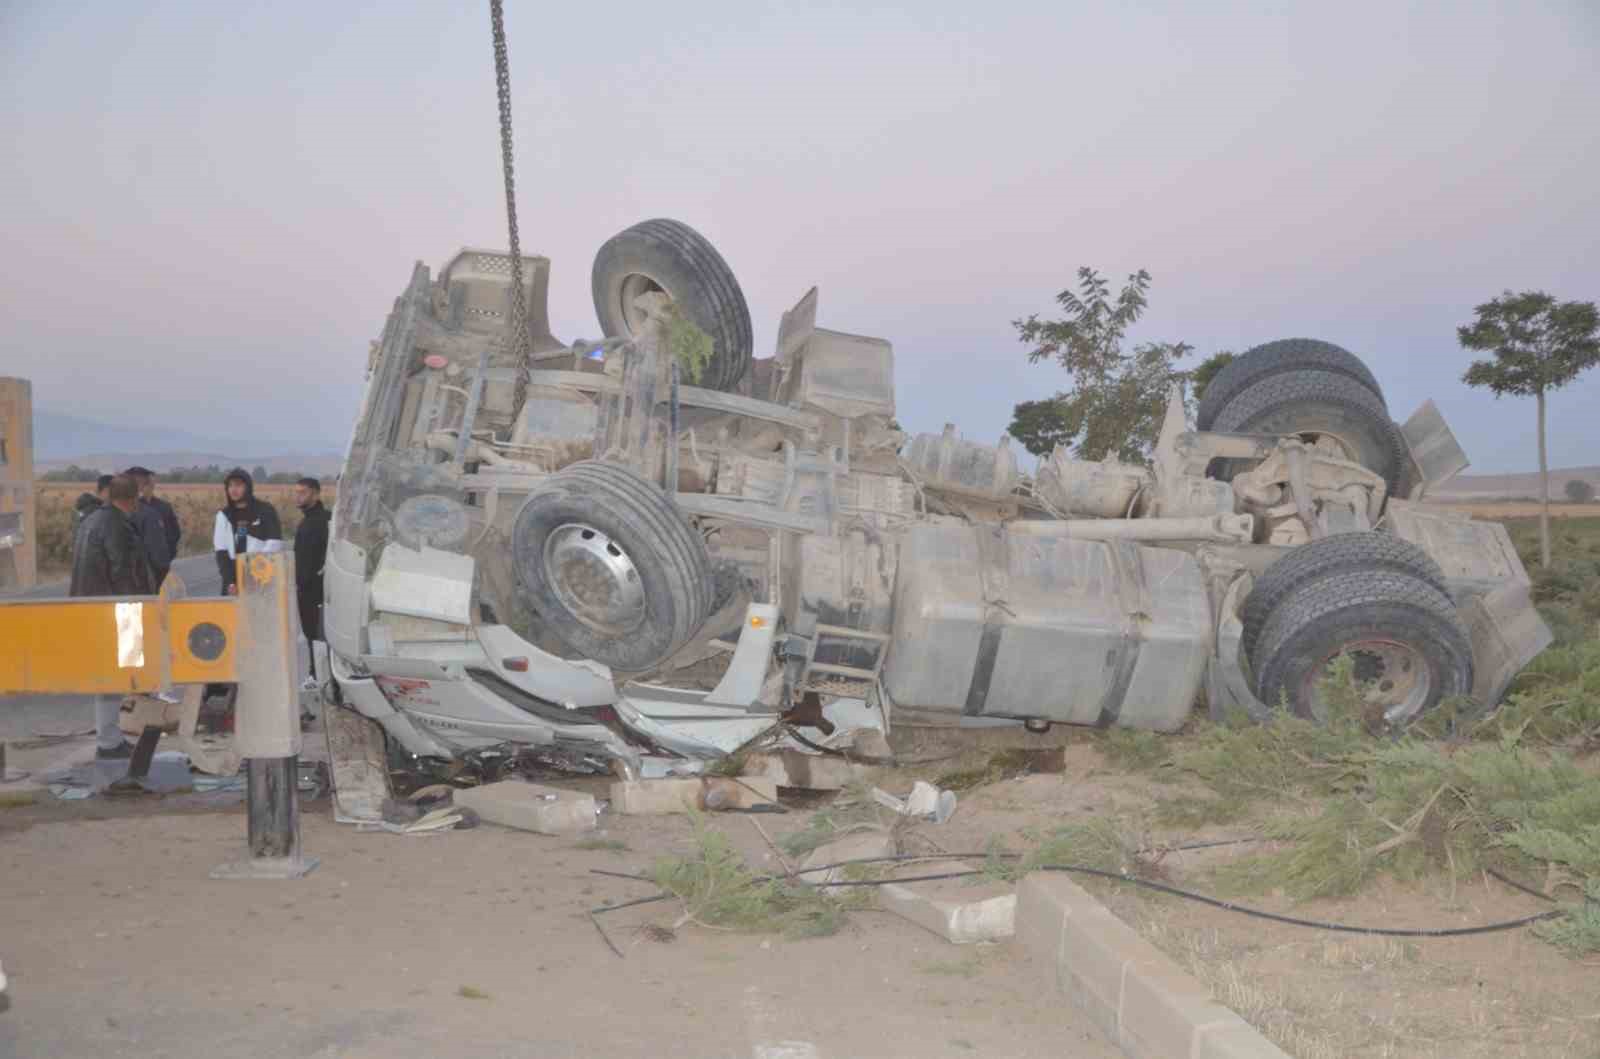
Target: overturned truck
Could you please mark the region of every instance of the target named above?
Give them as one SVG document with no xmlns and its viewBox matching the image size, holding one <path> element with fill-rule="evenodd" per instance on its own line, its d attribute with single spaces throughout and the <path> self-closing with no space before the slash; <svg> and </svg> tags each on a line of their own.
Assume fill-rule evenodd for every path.
<svg viewBox="0 0 1600 1059">
<path fill-rule="evenodd" d="M 1327 666 L 1349 655 L 1370 711 L 1397 728 L 1452 698 L 1493 707 L 1513 675 L 1550 642 L 1505 529 L 1417 503 L 1467 462 L 1432 402 L 1397 426 L 1368 367 L 1342 348 L 1302 338 L 1267 343 L 1235 359 L 1206 388 L 1192 428 L 1174 387 L 1151 467 L 1075 460 L 1059 449 L 1028 475 L 1005 439 L 988 446 L 945 432 L 906 437 L 896 423 L 890 343 L 818 327 L 815 288 L 782 317 L 774 356 L 754 359 L 748 309 L 733 273 L 706 239 L 677 221 L 650 220 L 614 236 L 596 256 L 591 283 L 603 339 L 565 344 L 551 335 L 545 306 L 550 261 L 524 257 L 520 312 L 507 255 L 463 249 L 434 277 L 419 263 L 370 353 L 366 395 L 340 483 L 324 589 L 334 697 L 382 726 L 392 745 L 419 760 L 510 750 L 633 775 L 646 760 L 691 768 L 777 730 L 800 704 L 851 727 L 915 724 L 1058 723 L 1176 730 L 1203 698 L 1215 715 L 1239 709 L 1260 719 L 1276 707 L 1319 717 Z M 515 354 L 506 321 L 526 316 L 528 356 Z"/>
</svg>

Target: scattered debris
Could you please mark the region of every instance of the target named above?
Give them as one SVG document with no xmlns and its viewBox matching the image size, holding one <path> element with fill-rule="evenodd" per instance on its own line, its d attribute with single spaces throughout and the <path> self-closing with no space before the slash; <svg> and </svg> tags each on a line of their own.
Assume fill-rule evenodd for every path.
<svg viewBox="0 0 1600 1059">
<path fill-rule="evenodd" d="M 593 796 L 585 793 L 538 785 L 519 780 L 507 780 L 453 792 L 454 805 L 459 808 L 472 809 L 484 822 L 549 835 L 575 834 L 594 831 L 597 826 L 597 807 Z"/>
<path fill-rule="evenodd" d="M 890 882 L 876 888 L 882 907 L 956 944 L 1001 940 L 1015 933 L 1016 894 L 1013 886 L 996 882 L 973 886 L 970 879 L 922 881 L 912 885 Z M 960 860 L 917 862 L 916 875 L 974 871 L 973 866 Z"/>
<path fill-rule="evenodd" d="M 893 836 L 880 830 L 860 830 L 814 848 L 801 863 L 796 875 L 805 883 L 816 886 L 822 893 L 833 893 L 835 884 L 853 877 L 848 862 L 870 860 L 894 855 L 896 851 Z"/>
<path fill-rule="evenodd" d="M 463 811 L 448 807 L 434 810 L 408 822 L 392 823 L 386 820 L 381 826 L 383 830 L 398 834 L 429 834 L 452 830 L 465 823 L 465 816 Z"/>
<path fill-rule="evenodd" d="M 756 776 L 735 779 L 714 777 L 615 782 L 611 786 L 611 802 L 618 812 L 627 815 L 663 815 L 706 810 L 717 811 L 754 809 L 761 806 L 777 804 L 777 784 L 769 778 Z"/>
<path fill-rule="evenodd" d="M 869 767 L 836 755 L 821 755 L 793 749 L 784 749 L 774 752 L 749 754 L 744 763 L 744 776 L 766 778 L 778 786 L 814 790 L 840 790 L 868 775 Z"/>
<path fill-rule="evenodd" d="M 947 822 L 955 812 L 957 801 L 954 791 L 940 789 L 925 781 L 918 780 L 907 798 L 901 799 L 875 787 L 871 790 L 874 802 L 904 816 L 929 820 L 941 824 Z"/>
<path fill-rule="evenodd" d="M 691 856 L 663 859 L 655 868 L 652 881 L 681 900 L 685 908 L 672 930 L 691 922 L 709 927 L 751 931 L 772 931 L 791 937 L 818 937 L 834 934 L 843 926 L 847 909 L 845 902 L 831 898 L 818 889 L 779 878 L 762 878 L 751 872 L 727 838 L 696 820 L 696 849 Z"/>
</svg>

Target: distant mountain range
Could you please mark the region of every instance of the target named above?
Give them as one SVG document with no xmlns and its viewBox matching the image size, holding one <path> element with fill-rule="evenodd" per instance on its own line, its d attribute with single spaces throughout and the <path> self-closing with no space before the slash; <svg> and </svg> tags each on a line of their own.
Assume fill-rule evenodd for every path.
<svg viewBox="0 0 1600 1059">
<path fill-rule="evenodd" d="M 206 466 L 265 466 L 270 472 L 289 471 L 320 475 L 336 473 L 342 460 L 341 446 L 332 444 L 319 448 L 306 442 L 253 439 L 243 442 L 206 436 L 171 427 L 107 423 L 36 408 L 34 419 L 35 468 L 39 474 L 74 464 L 110 472 L 136 462 L 159 472 L 175 467 Z"/>
</svg>

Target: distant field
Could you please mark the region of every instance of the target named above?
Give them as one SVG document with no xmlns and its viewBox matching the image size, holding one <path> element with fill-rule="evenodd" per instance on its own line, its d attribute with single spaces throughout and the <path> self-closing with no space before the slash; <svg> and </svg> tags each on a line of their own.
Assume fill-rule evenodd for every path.
<svg viewBox="0 0 1600 1059">
<path fill-rule="evenodd" d="M 37 483 L 37 526 L 39 578 L 41 582 L 60 580 L 70 571 L 74 504 L 80 493 L 93 491 L 93 483 Z M 223 500 L 223 487 L 219 484 L 158 485 L 157 494 L 172 504 L 177 512 L 184 534 L 179 547 L 180 557 L 211 553 L 212 530 L 216 513 Z M 256 495 L 274 506 L 282 522 L 285 539 L 291 538 L 302 517 L 293 502 L 293 485 L 262 485 L 256 487 Z M 332 487 L 324 486 L 323 500 L 330 505 L 336 493 Z"/>
<path fill-rule="evenodd" d="M 1487 519 L 1538 518 L 1541 506 L 1538 501 L 1489 501 L 1479 502 L 1465 501 L 1437 502 L 1432 505 Z M 1551 518 L 1591 518 L 1600 516 L 1600 503 L 1577 504 L 1553 501 L 1550 508 Z"/>
</svg>

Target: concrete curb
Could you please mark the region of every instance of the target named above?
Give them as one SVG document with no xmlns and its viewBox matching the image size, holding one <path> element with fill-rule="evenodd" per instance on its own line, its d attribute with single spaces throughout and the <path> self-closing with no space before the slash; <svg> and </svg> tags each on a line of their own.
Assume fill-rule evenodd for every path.
<svg viewBox="0 0 1600 1059">
<path fill-rule="evenodd" d="M 1068 878 L 1056 872 L 1027 875 L 1018 888 L 1016 936 L 1032 955 L 1048 964 L 1050 985 L 1080 1008 L 1131 1059 L 1289 1059 L 1283 1052 L 1231 1010 L 1212 1000 L 1209 990 Z"/>
</svg>

